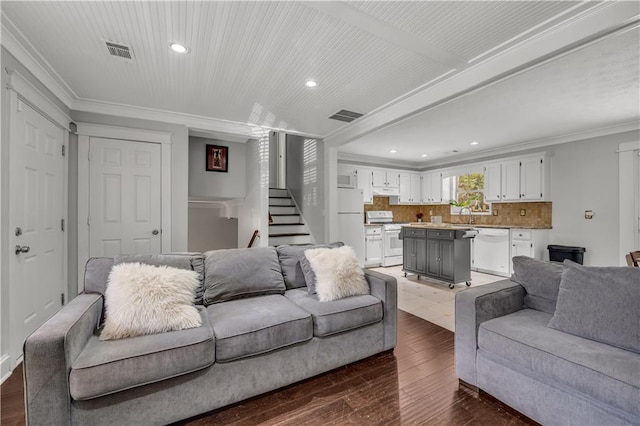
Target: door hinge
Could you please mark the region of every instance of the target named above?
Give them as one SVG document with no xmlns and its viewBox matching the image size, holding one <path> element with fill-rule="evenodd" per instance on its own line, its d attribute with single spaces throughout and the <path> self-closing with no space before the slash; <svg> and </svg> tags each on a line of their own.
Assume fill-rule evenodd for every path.
<svg viewBox="0 0 640 426">
<path fill-rule="evenodd" d="M 61 293 L 61 305 L 64 306 L 65 304 L 65 297 L 64 293 Z"/>
<path fill-rule="evenodd" d="M 87 224 L 89 227 L 90 223 L 90 216 L 87 216 Z"/>
<path fill-rule="evenodd" d="M 87 157 L 88 161 L 91 161 L 91 158 L 90 151 L 87 152 Z"/>
<path fill-rule="evenodd" d="M 64 158 L 66 151 L 66 146 L 63 144 L 61 147 L 61 153 Z"/>
<path fill-rule="evenodd" d="M 65 220 L 63 219 L 61 219 L 61 231 L 65 231 Z"/>
</svg>

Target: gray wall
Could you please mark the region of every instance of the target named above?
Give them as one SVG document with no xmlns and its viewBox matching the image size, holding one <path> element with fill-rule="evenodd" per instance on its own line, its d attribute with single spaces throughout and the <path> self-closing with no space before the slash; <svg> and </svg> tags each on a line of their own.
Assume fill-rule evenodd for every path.
<svg viewBox="0 0 640 426">
<path fill-rule="evenodd" d="M 238 219 L 221 217 L 222 215 L 219 209 L 213 208 L 206 206 L 193 206 L 189 205 L 189 221 L 188 250 L 194 252 L 203 252 L 216 249 L 238 248 Z"/>
<path fill-rule="evenodd" d="M 172 241 L 170 251 L 187 251 L 188 219 L 188 178 L 189 156 L 189 144 L 188 129 L 182 125 L 131 118 L 119 117 L 101 114 L 76 111 L 72 111 L 71 116 L 74 121 L 106 125 L 170 132 L 172 141 L 171 154 L 172 159 L 171 170 L 171 209 L 172 225 L 171 233 Z M 77 185 L 75 190 L 77 192 Z"/>
<path fill-rule="evenodd" d="M 635 131 L 595 138 L 558 145 L 545 149 L 552 155 L 551 198 L 553 205 L 552 229 L 549 243 L 586 247 L 585 264 L 590 265 L 615 266 L 621 263 L 619 252 L 619 186 L 618 147 L 620 143 L 640 141 L 640 132 Z M 584 218 L 584 210 L 593 210 L 594 214 L 593 219 L 588 220 Z"/>
<path fill-rule="evenodd" d="M 8 180 L 9 152 L 9 127 L 8 123 L 9 113 L 9 99 L 7 87 L 8 77 L 5 68 L 17 71 L 63 111 L 69 115 L 69 109 L 60 101 L 8 52 L 2 47 L 0 51 L 0 72 L 1 76 L 0 115 L 1 120 L 0 131 L 0 243 L 2 247 L 0 261 L 0 359 L 1 363 L 0 378 L 4 377 L 8 372 L 8 364 L 4 359 L 8 355 L 10 334 L 9 323 L 10 317 L 8 269 L 8 262 L 10 253 L 7 249 L 9 245 L 9 219 L 8 215 L 9 207 L 9 184 Z M 75 293 L 75 289 L 72 293 L 73 285 L 69 285 L 69 300 Z M 72 238 L 69 233 L 68 238 Z"/>
<path fill-rule="evenodd" d="M 287 135 L 286 139 L 287 153 L 287 186 L 299 207 L 312 235 L 318 243 L 325 241 L 325 223 L 324 210 L 325 206 L 324 151 L 324 143 L 320 140 L 291 135 Z"/>
<path fill-rule="evenodd" d="M 189 136 L 189 198 L 223 199 L 244 198 L 246 194 L 246 144 Z M 206 144 L 225 146 L 229 147 L 228 166 L 228 172 L 206 172 Z"/>
</svg>

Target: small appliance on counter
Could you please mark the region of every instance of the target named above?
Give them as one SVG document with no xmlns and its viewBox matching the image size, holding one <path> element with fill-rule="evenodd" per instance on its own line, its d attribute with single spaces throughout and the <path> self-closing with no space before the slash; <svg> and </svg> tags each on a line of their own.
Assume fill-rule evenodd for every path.
<svg viewBox="0 0 640 426">
<path fill-rule="evenodd" d="M 403 261 L 403 243 L 399 236 L 403 223 L 397 223 L 393 222 L 393 211 L 368 211 L 366 215 L 367 224 L 382 224 L 382 257 L 381 262 L 383 267 L 402 265 Z"/>
</svg>

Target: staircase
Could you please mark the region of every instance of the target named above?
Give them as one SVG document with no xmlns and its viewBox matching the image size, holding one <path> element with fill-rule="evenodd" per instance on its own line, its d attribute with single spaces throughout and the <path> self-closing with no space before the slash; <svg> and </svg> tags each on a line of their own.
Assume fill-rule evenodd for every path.
<svg viewBox="0 0 640 426">
<path fill-rule="evenodd" d="M 315 243 L 311 235 L 307 226 L 304 222 L 288 190 L 286 189 L 281 189 L 269 188 L 269 212 L 273 222 L 269 224 L 269 246 L 288 245 L 297 245 Z"/>
</svg>

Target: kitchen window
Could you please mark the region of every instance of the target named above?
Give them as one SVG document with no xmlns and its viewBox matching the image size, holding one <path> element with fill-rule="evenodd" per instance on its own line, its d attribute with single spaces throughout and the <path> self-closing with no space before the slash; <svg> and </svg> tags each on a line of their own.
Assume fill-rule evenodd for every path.
<svg viewBox="0 0 640 426">
<path fill-rule="evenodd" d="M 458 214 L 462 208 L 467 207 L 471 210 L 472 214 L 490 214 L 491 210 L 491 205 L 485 201 L 484 188 L 485 181 L 483 172 L 476 173 L 467 173 L 454 175 L 443 179 L 444 192 L 448 194 L 448 198 L 451 203 L 451 214 Z"/>
</svg>

